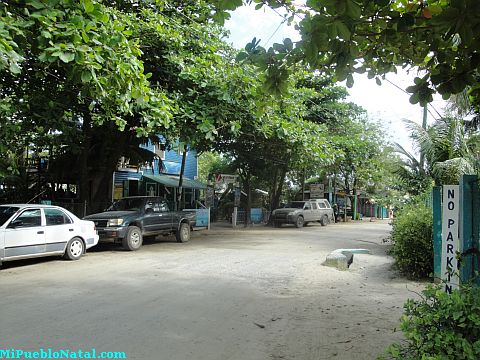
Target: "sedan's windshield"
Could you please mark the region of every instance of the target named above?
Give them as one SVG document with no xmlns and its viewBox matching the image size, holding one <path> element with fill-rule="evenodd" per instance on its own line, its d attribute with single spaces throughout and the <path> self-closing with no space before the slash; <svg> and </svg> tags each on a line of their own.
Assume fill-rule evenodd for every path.
<svg viewBox="0 0 480 360">
<path fill-rule="evenodd" d="M 1 226 L 19 209 L 18 207 L 4 206 L 0 206 L 0 226 Z"/>
<path fill-rule="evenodd" d="M 108 211 L 119 211 L 134 210 L 138 210 L 143 209 L 144 199 L 140 198 L 125 198 L 117 201 L 112 204 L 107 210 Z"/>
<path fill-rule="evenodd" d="M 298 201 L 294 202 L 293 202 L 286 205 L 285 208 L 296 208 L 303 209 L 304 205 L 304 202 Z"/>
</svg>

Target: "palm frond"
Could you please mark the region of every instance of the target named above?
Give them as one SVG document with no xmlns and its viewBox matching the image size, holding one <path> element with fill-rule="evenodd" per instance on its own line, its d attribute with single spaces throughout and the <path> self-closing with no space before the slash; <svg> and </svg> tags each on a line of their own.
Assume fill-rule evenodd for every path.
<svg viewBox="0 0 480 360">
<path fill-rule="evenodd" d="M 471 162 L 467 159 L 460 157 L 446 160 L 442 162 L 438 162 L 433 165 L 433 175 L 437 183 L 442 184 L 458 184 L 461 175 L 471 174 L 475 174 L 475 170 Z"/>
</svg>

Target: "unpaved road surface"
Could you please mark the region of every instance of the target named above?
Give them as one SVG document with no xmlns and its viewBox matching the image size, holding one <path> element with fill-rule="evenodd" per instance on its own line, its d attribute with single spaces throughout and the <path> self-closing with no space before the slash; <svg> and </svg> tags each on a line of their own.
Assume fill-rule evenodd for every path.
<svg viewBox="0 0 480 360">
<path fill-rule="evenodd" d="M 0 348 L 34 350 L 41 348 L 108 351 L 123 351 L 131 359 L 187 360 L 374 359 L 392 342 L 401 339 L 401 333 L 393 331 L 398 327 L 404 301 L 422 289 L 422 284 L 408 281 L 395 275 L 391 269 L 392 260 L 385 253 L 387 246 L 382 241 L 389 233 L 390 227 L 386 221 L 364 222 L 324 226 L 310 225 L 304 229 L 257 227 L 246 230 L 215 229 L 208 232 L 196 232 L 188 244 L 177 244 L 170 239 L 148 243 L 138 252 L 126 252 L 117 247 L 103 245 L 91 251 L 79 261 L 69 262 L 50 258 L 6 263 L 0 271 Z M 372 255 L 356 255 L 349 271 L 341 271 L 321 265 L 328 253 L 337 248 L 368 248 Z"/>
</svg>

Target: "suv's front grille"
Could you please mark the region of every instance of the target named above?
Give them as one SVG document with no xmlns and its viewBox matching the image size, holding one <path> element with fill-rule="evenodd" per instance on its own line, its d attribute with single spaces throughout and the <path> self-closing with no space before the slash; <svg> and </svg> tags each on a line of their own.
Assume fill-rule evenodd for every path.
<svg viewBox="0 0 480 360">
<path fill-rule="evenodd" d="M 96 227 L 99 228 L 107 227 L 107 224 L 108 220 L 93 220 L 95 224 Z"/>
</svg>

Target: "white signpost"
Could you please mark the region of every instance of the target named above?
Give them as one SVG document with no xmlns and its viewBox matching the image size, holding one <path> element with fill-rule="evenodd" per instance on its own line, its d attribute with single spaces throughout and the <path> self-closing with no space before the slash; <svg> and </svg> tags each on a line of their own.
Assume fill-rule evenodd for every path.
<svg viewBox="0 0 480 360">
<path fill-rule="evenodd" d="M 324 184 L 310 184 L 310 198 L 313 199 L 320 199 L 324 197 Z"/>
<path fill-rule="evenodd" d="M 215 182 L 217 186 L 219 186 L 225 184 L 233 184 L 237 182 L 238 182 L 238 175 L 222 174 L 215 174 Z"/>
<path fill-rule="evenodd" d="M 232 216 L 232 226 L 236 228 L 237 215 L 238 211 L 238 207 L 240 203 L 240 198 L 241 194 L 239 186 L 239 175 L 223 174 L 215 174 L 215 184 L 216 188 L 221 188 L 226 186 L 230 184 L 234 185 L 235 196 L 234 205 Z"/>
<path fill-rule="evenodd" d="M 450 293 L 459 286 L 458 268 L 457 253 L 459 249 L 459 198 L 460 194 L 458 185 L 444 185 L 443 188 L 442 223 L 442 246 L 441 269 L 441 274 L 445 292 Z"/>
</svg>

